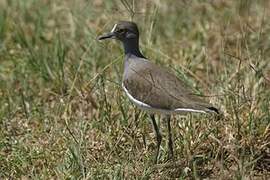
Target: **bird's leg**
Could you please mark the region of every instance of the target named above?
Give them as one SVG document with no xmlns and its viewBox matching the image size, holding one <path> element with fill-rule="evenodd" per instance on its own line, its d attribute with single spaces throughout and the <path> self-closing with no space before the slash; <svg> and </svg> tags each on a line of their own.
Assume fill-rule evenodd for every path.
<svg viewBox="0 0 270 180">
<path fill-rule="evenodd" d="M 162 136 L 159 130 L 159 128 L 156 122 L 154 115 L 152 115 L 154 114 L 150 115 L 153 125 L 156 136 L 157 144 L 157 150 L 155 160 L 156 165 L 158 161 L 159 152 L 162 139 Z"/>
<path fill-rule="evenodd" d="M 167 122 L 168 134 L 168 149 L 169 147 L 168 159 L 172 159 L 174 158 L 173 147 L 173 143 L 172 136 L 171 127 L 170 123 L 171 119 L 170 115 L 167 115 L 166 118 Z"/>
</svg>

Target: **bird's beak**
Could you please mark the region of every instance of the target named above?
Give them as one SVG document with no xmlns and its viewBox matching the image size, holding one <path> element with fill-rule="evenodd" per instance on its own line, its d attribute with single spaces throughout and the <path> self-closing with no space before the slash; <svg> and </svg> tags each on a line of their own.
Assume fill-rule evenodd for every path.
<svg viewBox="0 0 270 180">
<path fill-rule="evenodd" d="M 98 40 L 102 40 L 106 39 L 115 38 L 115 33 L 113 32 L 109 32 L 109 33 L 102 35 L 98 37 Z"/>
</svg>

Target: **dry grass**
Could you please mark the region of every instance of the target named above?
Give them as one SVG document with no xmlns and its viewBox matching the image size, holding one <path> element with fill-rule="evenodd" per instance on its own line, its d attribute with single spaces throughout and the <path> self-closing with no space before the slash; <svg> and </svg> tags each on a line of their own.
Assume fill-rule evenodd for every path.
<svg viewBox="0 0 270 180">
<path fill-rule="evenodd" d="M 249 0 L 181 1 L 171 0 L 164 2 L 154 0 L 148 1 L 104 1 L 98 0 L 88 1 L 80 0 L 74 1 L 44 0 L 12 1 L 0 0 L 0 117 L 0 179 L 11 179 L 21 178 L 30 179 L 167 179 L 172 178 L 187 179 L 269 179 L 270 175 L 270 65 L 270 21 L 270 4 L 268 0 L 253 1 Z M 166 143 L 162 144 L 160 164 L 152 165 L 155 151 L 155 139 L 147 115 L 134 107 L 124 95 L 120 87 L 123 57 L 120 44 L 111 42 L 101 43 L 96 41 L 96 36 L 109 30 L 117 20 L 130 20 L 131 18 L 138 23 L 141 31 L 141 45 L 143 53 L 158 64 L 170 67 L 180 77 L 185 79 L 196 90 L 209 96 L 210 101 L 221 109 L 225 117 L 219 120 L 210 116 L 191 114 L 173 117 L 173 129 L 177 159 L 176 162 L 166 162 Z M 164 127 L 163 135 L 167 135 Z"/>
</svg>

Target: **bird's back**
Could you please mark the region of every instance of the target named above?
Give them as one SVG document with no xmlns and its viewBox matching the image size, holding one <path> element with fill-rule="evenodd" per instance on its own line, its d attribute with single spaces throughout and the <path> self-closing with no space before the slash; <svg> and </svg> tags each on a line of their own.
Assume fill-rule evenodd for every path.
<svg viewBox="0 0 270 180">
<path fill-rule="evenodd" d="M 133 56 L 128 56 L 130 57 L 126 57 L 125 65 L 125 69 L 123 79 L 123 84 L 130 95 L 137 100 L 146 104 L 156 109 L 162 109 L 170 111 L 187 111 L 193 110 L 199 112 L 203 111 L 208 112 L 217 111 L 212 105 L 208 103 L 200 97 L 192 92 L 191 88 L 188 86 L 174 74 L 170 72 L 165 68 L 162 68 L 146 59 Z"/>
</svg>

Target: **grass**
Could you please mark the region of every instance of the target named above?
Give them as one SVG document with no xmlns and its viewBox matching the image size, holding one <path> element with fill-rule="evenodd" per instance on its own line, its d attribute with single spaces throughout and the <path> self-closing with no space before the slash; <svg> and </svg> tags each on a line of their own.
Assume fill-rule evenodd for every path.
<svg viewBox="0 0 270 180">
<path fill-rule="evenodd" d="M 182 1 L 170 0 L 162 3 L 158 1 L 103 1 L 99 0 L 89 1 L 66 1 L 40 0 L 12 1 L 0 0 L 0 117 L 0 179 L 16 178 L 33 179 L 166 179 L 170 178 L 189 179 L 211 178 L 216 179 L 268 179 L 270 175 L 270 150 L 269 146 L 270 136 L 270 65 L 270 41 L 269 2 L 265 0 L 251 1 L 252 0 Z M 148 116 L 132 105 L 124 94 L 120 87 L 123 55 L 121 47 L 118 42 L 99 42 L 95 39 L 99 34 L 109 31 L 117 20 L 130 20 L 131 18 L 138 23 L 141 33 L 141 47 L 145 55 L 158 64 L 169 67 L 180 77 L 185 79 L 195 90 L 209 96 L 209 100 L 223 111 L 224 117 L 218 121 L 213 117 L 204 115 L 190 114 L 173 117 L 173 129 L 175 148 L 177 159 L 175 163 L 166 163 L 166 143 L 162 143 L 160 164 L 153 165 L 155 149 L 155 139 Z M 163 121 L 159 121 L 164 134 L 167 135 Z"/>
</svg>

